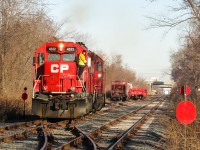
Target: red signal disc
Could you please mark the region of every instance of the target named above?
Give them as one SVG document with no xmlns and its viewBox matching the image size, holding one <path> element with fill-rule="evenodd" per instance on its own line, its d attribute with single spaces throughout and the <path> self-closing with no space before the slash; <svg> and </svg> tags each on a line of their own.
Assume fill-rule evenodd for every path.
<svg viewBox="0 0 200 150">
<path fill-rule="evenodd" d="M 23 93 L 22 95 L 22 99 L 25 100 L 28 98 L 28 94 L 27 93 Z"/>
<path fill-rule="evenodd" d="M 196 116 L 196 110 L 195 106 L 192 102 L 188 101 L 182 101 L 184 102 L 180 102 L 177 107 L 176 110 L 176 117 L 179 122 L 183 124 L 190 124 L 195 120 Z"/>
</svg>

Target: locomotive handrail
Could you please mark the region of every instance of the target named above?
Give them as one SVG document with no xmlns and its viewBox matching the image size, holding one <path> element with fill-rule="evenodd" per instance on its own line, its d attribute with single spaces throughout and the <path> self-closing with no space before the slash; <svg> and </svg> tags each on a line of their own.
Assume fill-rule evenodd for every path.
<svg viewBox="0 0 200 150">
<path fill-rule="evenodd" d="M 33 99 L 34 97 L 34 91 L 36 87 L 37 83 L 38 84 L 40 77 L 47 76 L 51 76 L 49 75 L 39 75 L 39 76 L 34 85 L 33 90 Z"/>
<path fill-rule="evenodd" d="M 80 83 L 82 88 L 86 93 L 86 88 L 85 87 L 82 83 L 78 75 L 77 76 L 79 80 L 78 80 Z"/>
<path fill-rule="evenodd" d="M 38 85 L 39 80 L 42 75 L 39 75 L 39 76 L 34 85 L 33 90 L 33 99 L 34 97 L 34 91 L 36 87 L 37 83 Z"/>
</svg>

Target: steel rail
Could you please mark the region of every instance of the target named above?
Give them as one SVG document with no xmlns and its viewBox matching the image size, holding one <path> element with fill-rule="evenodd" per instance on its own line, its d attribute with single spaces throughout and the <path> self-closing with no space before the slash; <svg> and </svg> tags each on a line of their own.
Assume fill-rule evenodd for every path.
<svg viewBox="0 0 200 150">
<path fill-rule="evenodd" d="M 83 141 L 87 139 L 90 143 L 90 148 L 93 150 L 97 150 L 97 147 L 95 143 L 91 137 L 90 139 L 90 136 L 82 131 L 82 130 L 75 126 L 74 129 L 74 131 L 78 133 L 79 135 L 78 137 L 72 140 L 57 148 L 53 149 L 54 150 L 61 150 L 70 149 L 71 146 L 73 146 L 77 145 L 81 143 L 83 143 Z"/>
<path fill-rule="evenodd" d="M 48 128 L 53 128 L 56 126 L 66 126 L 66 123 L 68 123 L 68 120 L 61 121 L 53 123 L 48 123 L 47 120 L 34 120 L 36 121 L 32 121 L 16 124 L 3 127 L 0 128 L 2 135 L 5 134 L 1 139 L 0 137 L 0 143 L 7 142 L 11 142 L 15 140 L 21 139 L 25 139 L 32 136 L 37 134 L 38 138 L 38 144 L 37 149 L 40 150 L 46 150 L 49 144 L 47 143 L 51 143 L 52 137 L 54 138 L 52 134 L 45 131 L 44 126 Z M 10 133 L 6 135 L 6 131 Z M 33 125 L 37 125 L 37 127 L 35 126 L 31 126 Z M 25 130 L 21 131 L 21 128 Z M 10 130 L 13 132 L 9 132 Z M 18 130 L 20 131 L 17 131 Z"/>
<path fill-rule="evenodd" d="M 87 134 L 84 133 L 80 130 L 81 135 L 78 137 L 68 142 L 67 142 L 61 146 L 57 148 L 53 149 L 56 150 L 61 150 L 68 149 L 72 146 L 76 145 L 82 142 L 85 137 L 90 140 L 95 150 L 96 148 L 97 150 L 97 145 L 95 143 L 92 139 L 91 137 L 96 134 L 100 132 L 100 131 L 105 129 L 109 127 L 107 126 L 113 125 L 115 123 L 120 122 L 118 121 L 126 117 L 134 114 L 139 111 L 143 109 L 154 102 L 155 101 L 152 101 L 144 105 L 129 113 L 125 115 L 123 115 L 106 124 L 95 130 Z M 79 127 L 78 129 L 75 125 L 76 130 L 79 131 Z"/>
<path fill-rule="evenodd" d="M 75 128 L 87 139 L 89 139 L 87 140 L 91 143 L 92 147 L 93 150 L 97 150 L 97 147 L 95 143 L 92 138 L 90 138 L 89 134 L 84 133 L 82 130 L 77 127 Z"/>
<path fill-rule="evenodd" d="M 7 125 L 3 127 L 0 127 L 0 132 L 2 132 L 6 130 L 10 130 L 19 128 L 20 127 L 25 127 L 30 125 L 34 125 L 37 124 L 35 125 L 42 123 L 43 123 L 45 122 L 46 124 L 47 120 L 34 120 L 32 121 L 25 122 L 9 125 Z"/>
<path fill-rule="evenodd" d="M 95 130 L 91 132 L 90 131 L 90 136 L 94 135 L 98 133 L 102 130 L 104 130 L 108 128 L 108 127 L 114 125 L 112 124 L 118 123 L 121 119 L 126 118 L 126 117 L 134 114 L 143 109 L 154 102 L 155 101 L 152 101 L 144 105 L 129 113 L 121 116 L 116 119 L 115 119 L 112 121 L 106 124 Z"/>
<path fill-rule="evenodd" d="M 27 138 L 30 134 L 33 134 L 37 132 L 36 128 L 29 128 L 31 129 L 27 129 L 24 131 L 19 132 L 13 131 L 13 134 L 9 133 L 10 134 L 1 138 L 0 139 L 0 143 L 5 142 L 9 142 L 13 141 L 17 139 Z M 5 131 L 5 133 L 8 132 L 10 130 L 15 130 L 20 128 L 21 127 L 31 127 L 31 125 L 37 125 L 43 123 L 43 122 L 46 123 L 46 120 L 37 120 L 35 121 L 31 121 L 23 123 L 11 125 L 3 127 L 0 128 L 2 134 L 3 132 L 3 135 Z"/>
<path fill-rule="evenodd" d="M 138 130 L 137 128 L 141 125 L 139 124 L 144 124 L 144 122 L 142 121 L 146 120 L 146 118 L 150 115 L 156 111 L 154 110 L 157 110 L 159 106 L 162 102 L 161 100 L 157 105 L 152 108 L 151 109 L 151 110 L 140 119 L 132 126 L 120 136 L 116 142 L 110 146 L 109 146 L 108 150 L 112 150 L 121 148 L 123 144 L 123 141 L 131 135 L 129 134 L 136 132 L 136 130 Z"/>
<path fill-rule="evenodd" d="M 39 142 L 38 143 L 37 150 L 46 150 L 48 146 L 48 138 L 47 134 L 42 125 L 37 127 L 38 134 L 38 138 Z"/>
</svg>

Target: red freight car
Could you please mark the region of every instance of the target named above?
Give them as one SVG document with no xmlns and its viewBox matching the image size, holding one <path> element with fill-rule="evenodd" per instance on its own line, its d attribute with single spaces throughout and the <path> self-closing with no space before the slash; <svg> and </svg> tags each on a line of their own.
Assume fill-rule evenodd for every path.
<svg viewBox="0 0 200 150">
<path fill-rule="evenodd" d="M 146 97 L 147 95 L 147 89 L 143 88 L 131 88 L 129 91 L 129 97 L 132 99 L 142 99 Z"/>
<path fill-rule="evenodd" d="M 126 100 L 128 97 L 128 92 L 132 85 L 129 83 L 125 81 L 112 81 L 111 84 L 111 100 Z"/>
<path fill-rule="evenodd" d="M 46 43 L 36 50 L 34 60 L 33 66 L 34 70 L 33 93 L 32 104 L 32 113 L 41 117 L 54 118 L 75 118 L 86 114 L 90 112 L 95 110 L 99 110 L 103 107 L 105 103 L 104 76 L 104 62 L 98 55 L 93 52 L 89 51 L 87 47 L 83 43 L 65 42 L 58 42 Z M 86 50 L 86 56 L 87 64 L 82 75 L 83 79 L 78 78 L 78 68 L 77 59 L 79 58 L 79 54 L 84 50 Z"/>
</svg>

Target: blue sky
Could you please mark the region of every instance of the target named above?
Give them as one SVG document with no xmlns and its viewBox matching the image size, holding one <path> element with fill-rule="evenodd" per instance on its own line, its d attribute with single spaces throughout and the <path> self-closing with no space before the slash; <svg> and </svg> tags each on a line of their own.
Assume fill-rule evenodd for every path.
<svg viewBox="0 0 200 150">
<path fill-rule="evenodd" d="M 49 13 L 57 22 L 61 22 L 69 17 L 71 26 L 72 27 L 83 33 L 86 33 L 90 35 L 92 39 L 92 44 L 88 45 L 91 49 L 101 50 L 109 55 L 116 54 L 121 54 L 125 64 L 135 71 L 137 75 L 149 80 L 152 77 L 157 77 L 161 80 L 168 80 L 170 77 L 163 74 L 170 69 L 170 53 L 175 50 L 177 50 L 178 44 L 177 30 L 172 30 L 165 36 L 164 36 L 167 29 L 156 29 L 146 30 L 150 23 L 146 16 L 155 16 L 162 13 L 168 13 L 169 5 L 173 5 L 174 2 L 168 3 L 170 2 L 161 0 L 155 3 L 151 3 L 147 0 L 78 0 L 46 0 L 54 5 L 49 6 Z"/>
</svg>

